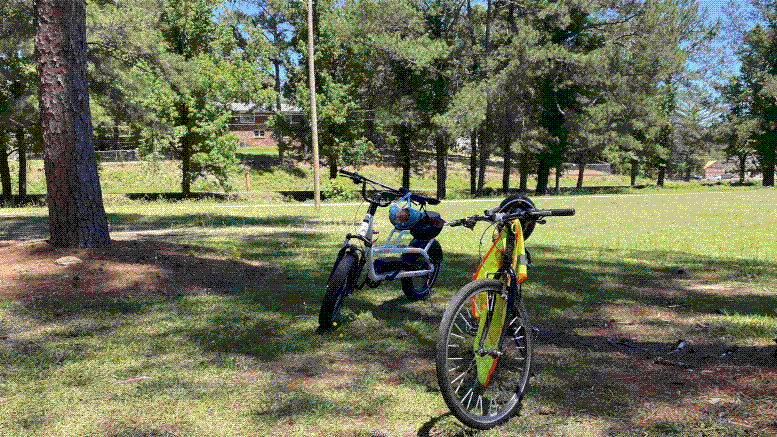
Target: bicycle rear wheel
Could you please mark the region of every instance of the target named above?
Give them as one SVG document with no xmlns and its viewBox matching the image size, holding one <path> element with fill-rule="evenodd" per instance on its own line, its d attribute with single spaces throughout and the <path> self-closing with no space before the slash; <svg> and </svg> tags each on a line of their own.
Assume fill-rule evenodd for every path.
<svg viewBox="0 0 777 437">
<path fill-rule="evenodd" d="M 438 277 L 443 256 L 442 249 L 439 242 L 435 240 L 431 245 L 428 252 L 434 271 L 427 275 L 418 277 L 404 278 L 401 281 L 403 291 L 407 298 L 413 301 L 425 298 L 429 295 Z M 402 259 L 410 268 L 419 270 L 428 268 L 428 263 L 418 254 L 403 254 Z M 413 239 L 409 246 L 424 248 L 428 242 Z"/>
<path fill-rule="evenodd" d="M 518 410 L 529 380 L 533 347 L 531 327 L 523 303 L 519 301 L 514 308 L 505 308 L 501 316 L 497 313 L 500 307 L 506 307 L 506 300 L 501 297 L 502 282 L 492 279 L 482 279 L 467 284 L 455 294 L 444 315 L 438 333 L 436 348 L 436 370 L 439 387 L 446 403 L 454 415 L 463 423 L 472 428 L 486 430 L 508 421 Z M 487 335 L 484 349 L 492 350 L 492 356 L 476 354 L 481 334 Z M 491 317 L 487 317 L 490 302 L 494 308 Z M 500 328 L 503 335 L 500 348 L 498 343 Z M 493 328 L 484 327 L 486 318 Z"/>
</svg>

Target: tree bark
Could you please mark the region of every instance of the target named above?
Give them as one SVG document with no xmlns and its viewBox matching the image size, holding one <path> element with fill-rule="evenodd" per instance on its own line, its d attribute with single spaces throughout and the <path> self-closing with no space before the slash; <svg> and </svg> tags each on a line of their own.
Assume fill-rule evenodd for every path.
<svg viewBox="0 0 777 437">
<path fill-rule="evenodd" d="M 331 153 L 327 155 L 329 167 L 329 179 L 336 179 L 338 176 L 338 155 L 335 153 Z"/>
<path fill-rule="evenodd" d="M 761 154 L 763 169 L 762 168 L 763 174 L 762 186 L 766 187 L 775 185 L 775 147 L 773 142 L 768 146 L 766 146 L 763 150 Z"/>
<path fill-rule="evenodd" d="M 487 141 L 486 139 L 487 135 L 486 128 L 481 129 L 479 143 L 480 146 L 477 187 L 476 192 L 476 197 L 482 197 L 485 181 L 485 174 L 487 170 L 487 165 L 490 155 L 486 145 Z"/>
<path fill-rule="evenodd" d="M 578 176 L 576 186 L 577 189 L 582 189 L 583 185 L 585 165 L 587 164 L 587 151 L 583 151 L 580 155 L 578 162 Z"/>
<path fill-rule="evenodd" d="M 739 155 L 739 181 L 740 185 L 743 185 L 745 181 L 746 166 L 747 154 L 741 154 L 743 155 Z"/>
<path fill-rule="evenodd" d="M 632 187 L 636 185 L 636 178 L 638 173 L 639 167 L 639 161 L 635 159 L 631 159 L 630 180 L 630 186 L 633 186 Z"/>
<path fill-rule="evenodd" d="M 505 123 L 502 135 L 503 170 L 502 181 L 502 189 L 503 193 L 509 192 L 510 184 L 512 153 L 511 148 L 513 129 L 513 124 L 512 117 L 508 109 L 505 113 L 504 123 Z"/>
<path fill-rule="evenodd" d="M 282 117 L 282 104 L 280 95 L 281 91 L 280 64 L 280 60 L 273 60 L 275 71 L 275 84 L 274 88 L 277 94 L 276 101 L 276 111 L 278 115 Z M 284 158 L 286 147 L 283 136 L 283 131 L 281 128 L 280 132 L 275 132 L 278 139 L 278 165 L 282 166 L 284 162 Z"/>
<path fill-rule="evenodd" d="M 2 198 L 4 202 L 12 203 L 12 185 L 8 160 L 10 154 L 7 142 L 8 138 L 4 130 L 0 130 L 0 183 L 2 186 Z"/>
<path fill-rule="evenodd" d="M 107 219 L 104 209 L 93 141 L 93 130 L 89 105 L 86 33 L 86 0 L 34 0 L 35 56 L 37 67 L 37 80 L 44 153 L 44 165 L 46 178 L 51 238 L 49 243 L 56 247 L 75 247 L 86 248 L 107 246 L 110 242 Z"/>
<path fill-rule="evenodd" d="M 664 186 L 664 182 L 666 171 L 666 163 L 662 160 L 659 164 L 659 171 L 658 175 L 657 184 L 660 188 Z"/>
<path fill-rule="evenodd" d="M 555 172 L 555 191 L 557 195 L 560 194 L 560 179 L 563 172 L 563 165 L 561 159 L 558 159 L 556 163 Z"/>
<path fill-rule="evenodd" d="M 402 187 L 409 189 L 410 187 L 411 157 L 410 154 L 410 140 L 409 127 L 403 124 L 400 129 L 400 136 L 399 140 L 400 144 L 400 156 L 402 171 Z"/>
<path fill-rule="evenodd" d="M 446 197 L 447 161 L 447 155 L 448 149 L 444 135 L 439 135 L 435 138 L 436 160 L 436 197 L 439 199 L 445 199 Z"/>
<path fill-rule="evenodd" d="M 27 160 L 26 162 L 27 145 L 25 139 L 25 132 L 23 128 L 19 127 L 16 132 L 19 169 L 18 178 L 18 204 L 25 204 L 27 201 Z"/>
<path fill-rule="evenodd" d="M 528 152 L 524 151 L 521 155 L 520 162 L 520 173 L 519 190 L 523 192 L 528 192 L 527 184 L 528 180 L 528 175 L 530 171 L 529 166 L 529 159 Z"/>
<path fill-rule="evenodd" d="M 185 198 L 191 196 L 191 156 L 192 152 L 191 133 L 189 126 L 189 122 L 188 105 L 185 103 L 181 103 L 178 108 L 179 114 L 179 125 L 185 127 L 185 134 L 181 137 L 180 144 L 181 161 L 182 179 L 181 178 L 182 196 Z"/>
<path fill-rule="evenodd" d="M 537 185 L 535 191 L 535 195 L 543 195 L 547 193 L 548 184 L 549 178 L 549 173 L 553 163 L 550 155 L 544 153 L 539 156 L 538 162 L 537 173 Z"/>
<path fill-rule="evenodd" d="M 477 132 L 473 131 L 471 134 L 470 139 L 471 152 L 470 157 L 470 195 L 476 195 L 477 189 L 477 180 L 478 170 L 477 172 L 478 164 L 477 158 L 478 148 L 478 139 Z"/>
</svg>

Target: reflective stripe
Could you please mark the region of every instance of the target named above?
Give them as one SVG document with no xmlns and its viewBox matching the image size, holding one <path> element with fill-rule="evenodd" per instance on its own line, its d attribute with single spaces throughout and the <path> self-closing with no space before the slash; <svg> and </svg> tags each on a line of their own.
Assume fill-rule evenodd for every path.
<svg viewBox="0 0 777 437">
<path fill-rule="evenodd" d="M 525 253 L 522 253 L 519 258 L 519 265 L 524 266 L 528 266 L 528 261 L 527 257 Z"/>
</svg>

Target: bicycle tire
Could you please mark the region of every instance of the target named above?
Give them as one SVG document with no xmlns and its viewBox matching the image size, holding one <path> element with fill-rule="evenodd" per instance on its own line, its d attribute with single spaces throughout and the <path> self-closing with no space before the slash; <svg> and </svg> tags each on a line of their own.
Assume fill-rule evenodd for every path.
<svg viewBox="0 0 777 437">
<path fill-rule="evenodd" d="M 454 296 L 444 314 L 438 332 L 436 347 L 436 371 L 439 388 L 447 405 L 456 418 L 468 427 L 483 430 L 490 429 L 507 421 L 518 412 L 530 378 L 533 347 L 532 329 L 523 302 L 517 302 L 512 310 L 507 307 L 502 330 L 507 330 L 500 352 L 505 355 L 495 358 L 483 385 L 478 377 L 478 367 L 475 350 L 480 313 L 476 316 L 475 296 L 500 296 L 502 288 L 501 281 L 488 278 L 471 282 L 460 289 Z"/>
<path fill-rule="evenodd" d="M 403 291 L 406 297 L 412 301 L 419 300 L 427 297 L 436 282 L 439 275 L 443 254 L 441 246 L 439 242 L 435 240 L 429 248 L 428 253 L 431 262 L 434 267 L 434 271 L 427 275 L 414 278 L 402 278 L 401 282 Z M 422 259 L 421 255 L 413 254 L 416 258 L 407 264 L 415 265 L 419 268 L 426 268 L 426 262 Z M 413 240 L 410 244 L 411 247 L 425 247 L 427 241 Z M 402 259 L 409 259 L 409 254 L 405 254 Z"/>
<path fill-rule="evenodd" d="M 344 299 L 354 288 L 354 270 L 358 262 L 356 256 L 350 253 L 345 253 L 340 259 L 334 269 L 328 281 L 325 294 L 322 303 L 319 315 L 319 328 L 323 330 L 331 329 L 335 320 L 339 314 Z"/>
</svg>

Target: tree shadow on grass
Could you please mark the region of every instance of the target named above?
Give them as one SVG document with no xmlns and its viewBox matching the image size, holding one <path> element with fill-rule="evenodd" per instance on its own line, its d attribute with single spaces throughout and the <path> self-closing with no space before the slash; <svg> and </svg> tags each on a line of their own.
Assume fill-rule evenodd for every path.
<svg viewBox="0 0 777 437">
<path fill-rule="evenodd" d="M 717 316 L 717 309 L 753 317 L 774 316 L 774 295 L 727 282 L 775 273 L 777 264 L 762 261 L 705 257 L 681 253 L 628 252 L 604 253 L 600 258 L 584 259 L 575 247 L 531 246 L 535 264 L 524 292 L 527 305 L 541 331 L 537 339 L 538 375 L 528 396 L 565 414 L 586 414 L 607 418 L 624 418 L 648 402 L 676 402 L 721 387 L 745 391 L 747 382 L 759 371 L 774 375 L 775 366 L 764 349 L 749 345 L 720 358 L 731 344 L 694 345 L 695 352 L 673 352 L 674 342 L 631 340 L 621 326 L 604 316 L 603 308 L 613 305 L 658 307 L 681 318 L 694 315 Z M 313 326 L 335 250 L 314 231 L 282 229 L 243 237 L 233 243 L 244 258 L 234 260 L 204 245 L 174 243 L 185 235 L 150 235 L 134 242 L 119 242 L 113 254 L 89 251 L 87 264 L 42 276 L 30 272 L 24 281 L 55 285 L 43 288 L 41 297 L 24 302 L 14 316 L 35 319 L 41 324 L 79 319 L 90 321 L 53 332 L 48 342 L 97 336 L 122 327 L 150 311 L 177 302 L 190 306 L 193 313 L 203 314 L 202 303 L 184 299 L 192 294 L 205 293 L 224 300 L 224 305 L 205 317 L 204 326 L 178 331 L 206 355 L 245 355 L 266 363 L 277 363 L 291 356 L 315 357 L 334 338 L 289 328 L 299 321 Z M 434 308 L 426 309 L 425 304 L 410 304 L 396 282 L 383 285 L 381 302 L 355 294 L 346 300 L 346 308 L 358 315 L 353 325 L 364 333 L 343 340 L 342 358 L 358 367 L 368 360 L 402 382 L 436 390 L 432 367 L 436 330 L 445 300 L 433 294 Z M 32 357 L 18 362 L 19 371 L 34 374 L 37 368 L 56 365 L 63 349 L 46 347 L 46 342 L 26 343 L 11 333 L 0 358 L 7 365 L 19 356 Z M 453 290 L 467 282 L 478 258 L 469 254 L 446 253 L 438 286 Z M 294 414 L 294 406 L 281 400 L 277 406 L 257 411 L 257 418 Z M 142 279 L 121 282 L 134 274 L 126 269 L 110 269 L 111 261 L 139 267 Z M 315 413 L 329 415 L 350 414 L 361 409 L 350 405 Z M 100 297 L 87 293 L 87 282 L 94 280 L 105 284 Z M 289 227 L 292 217 L 262 222 L 263 227 Z M 295 259 L 304 250 L 330 255 L 312 260 Z M 749 397 L 767 396 L 770 385 L 746 391 Z M 575 334 L 576 328 L 602 329 L 602 333 Z M 294 217 L 292 222 L 315 228 L 315 223 Z M 188 240 L 207 239 L 207 234 L 193 235 L 186 230 Z M 313 372 L 312 381 L 325 377 L 326 372 Z M 669 319 L 666 328 L 677 328 L 679 321 Z M 72 286 L 74 273 L 80 277 L 78 287 Z M 723 282 L 723 289 L 702 287 Z M 48 259 L 65 254 L 53 250 Z M 740 383 L 732 382 L 731 374 L 739 375 Z M 411 373 L 424 373 L 427 377 L 413 378 Z M 737 294 L 725 295 L 730 285 Z M 323 400 L 310 398 L 311 406 Z M 246 316 L 255 311 L 260 317 Z M 181 220 L 196 220 L 196 215 Z M 411 367 L 422 362 L 426 367 Z"/>
</svg>

